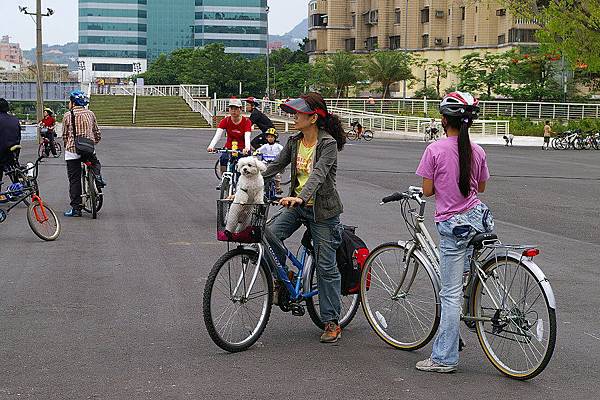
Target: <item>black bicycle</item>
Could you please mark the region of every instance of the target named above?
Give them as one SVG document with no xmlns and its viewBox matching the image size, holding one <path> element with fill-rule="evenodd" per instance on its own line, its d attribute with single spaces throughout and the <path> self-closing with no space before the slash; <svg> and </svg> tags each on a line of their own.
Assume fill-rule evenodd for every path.
<svg viewBox="0 0 600 400">
<path fill-rule="evenodd" d="M 93 219 L 97 219 L 97 214 L 103 206 L 103 194 L 102 189 L 97 185 L 96 177 L 91 168 L 91 162 L 87 161 L 82 163 L 82 171 L 81 175 L 82 179 L 82 202 L 83 210 L 91 214 Z"/>
</svg>

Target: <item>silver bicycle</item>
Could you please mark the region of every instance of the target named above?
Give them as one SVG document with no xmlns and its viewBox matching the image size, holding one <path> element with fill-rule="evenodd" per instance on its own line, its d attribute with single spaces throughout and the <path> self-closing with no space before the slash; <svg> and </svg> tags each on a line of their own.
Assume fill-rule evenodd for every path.
<svg viewBox="0 0 600 400">
<path fill-rule="evenodd" d="M 476 333 L 486 356 L 499 371 L 512 378 L 523 380 L 532 378 L 542 372 L 552 357 L 556 339 L 555 298 L 549 282 L 542 271 L 532 260 L 540 251 L 530 246 L 502 244 L 494 233 L 476 234 L 468 245 L 473 248 L 469 271 L 465 272 L 463 280 L 464 301 L 461 319 L 471 331 Z M 423 347 L 435 336 L 440 320 L 441 309 L 439 294 L 441 286 L 439 270 L 439 251 L 424 223 L 425 202 L 421 188 L 411 187 L 406 192 L 393 194 L 383 199 L 381 203 L 400 202 L 401 214 L 412 237 L 409 241 L 385 243 L 373 249 L 366 262 L 361 277 L 361 301 L 366 318 L 376 334 L 388 344 L 398 349 L 413 350 Z"/>
</svg>

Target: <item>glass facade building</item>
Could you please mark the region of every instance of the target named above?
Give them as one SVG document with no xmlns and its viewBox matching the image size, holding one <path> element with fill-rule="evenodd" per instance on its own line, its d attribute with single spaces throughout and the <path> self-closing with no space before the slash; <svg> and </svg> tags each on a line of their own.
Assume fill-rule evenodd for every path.
<svg viewBox="0 0 600 400">
<path fill-rule="evenodd" d="M 222 43 L 227 53 L 236 53 L 253 56 L 267 53 L 267 0 L 79 0 L 79 59 L 85 63 L 84 81 L 95 80 L 99 78 L 118 79 L 129 77 L 134 72 L 144 72 L 148 65 L 162 53 L 167 54 L 178 48 L 193 47 L 200 47 L 213 43 Z"/>
</svg>

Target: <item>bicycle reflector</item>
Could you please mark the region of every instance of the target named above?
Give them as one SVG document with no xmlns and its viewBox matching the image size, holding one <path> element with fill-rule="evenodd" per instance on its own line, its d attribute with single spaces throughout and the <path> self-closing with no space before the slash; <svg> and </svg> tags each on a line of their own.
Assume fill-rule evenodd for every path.
<svg viewBox="0 0 600 400">
<path fill-rule="evenodd" d="M 530 248 L 523 251 L 522 255 L 526 257 L 533 257 L 539 255 L 540 252 L 539 249 L 535 248 Z"/>
</svg>

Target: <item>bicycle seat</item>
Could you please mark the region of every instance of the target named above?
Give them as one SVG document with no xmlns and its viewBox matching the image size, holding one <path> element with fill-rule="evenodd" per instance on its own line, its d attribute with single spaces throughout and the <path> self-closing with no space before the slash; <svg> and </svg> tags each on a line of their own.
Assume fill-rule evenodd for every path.
<svg viewBox="0 0 600 400">
<path fill-rule="evenodd" d="M 473 246 L 476 250 L 482 248 L 483 246 L 483 242 L 486 241 L 495 240 L 498 238 L 496 234 L 490 233 L 479 233 L 481 234 L 477 234 L 469 241 L 469 246 Z"/>
<path fill-rule="evenodd" d="M 9 151 L 14 152 L 23 148 L 22 147 L 21 145 L 14 145 L 9 148 Z"/>
</svg>

